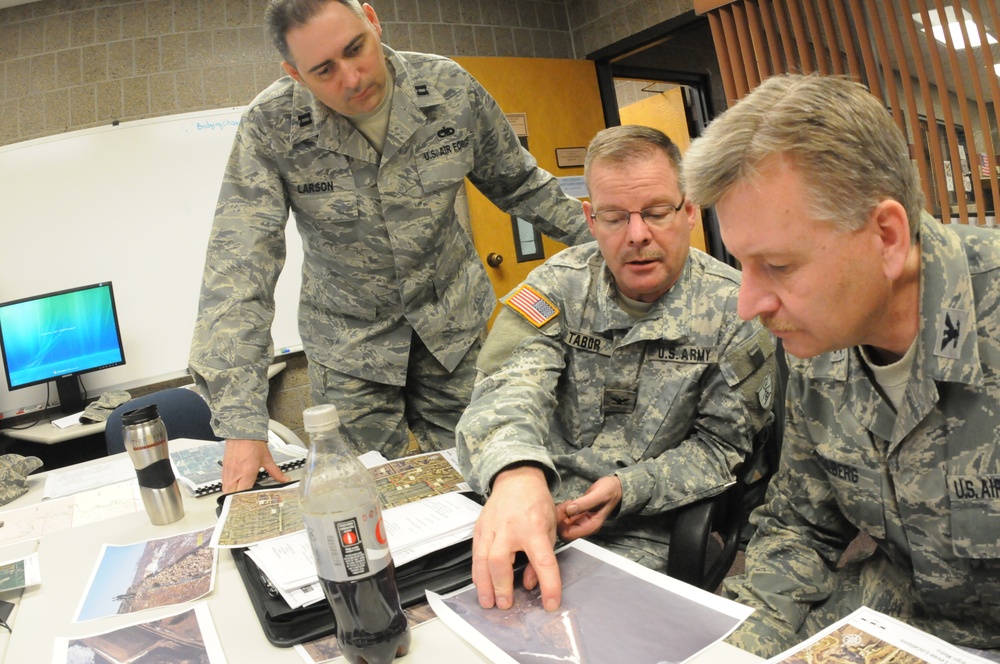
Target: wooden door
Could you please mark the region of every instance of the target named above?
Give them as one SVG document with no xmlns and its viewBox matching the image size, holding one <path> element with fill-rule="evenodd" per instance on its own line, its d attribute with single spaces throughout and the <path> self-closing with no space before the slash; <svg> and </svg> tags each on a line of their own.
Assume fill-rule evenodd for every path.
<svg viewBox="0 0 1000 664">
<path fill-rule="evenodd" d="M 534 58 L 478 57 L 455 57 L 456 61 L 469 71 L 492 95 L 505 113 L 525 113 L 528 132 L 528 148 L 541 167 L 558 177 L 583 175 L 583 167 L 558 168 L 555 148 L 586 147 L 593 136 L 605 127 L 594 63 L 590 61 Z M 518 262 L 511 217 L 497 208 L 467 181 L 470 220 L 473 238 L 498 297 L 506 294 L 521 282 L 533 268 L 566 246 L 543 235 L 544 258 Z M 502 256 L 502 264 L 492 268 L 486 260 L 489 253 Z"/>
<path fill-rule="evenodd" d="M 619 109 L 622 124 L 634 124 L 652 127 L 663 132 L 673 140 L 683 156 L 691 142 L 688 128 L 682 90 L 677 87 L 663 93 L 639 101 Z M 699 209 L 697 222 L 691 234 L 691 245 L 706 252 L 706 244 L 700 211 Z"/>
</svg>

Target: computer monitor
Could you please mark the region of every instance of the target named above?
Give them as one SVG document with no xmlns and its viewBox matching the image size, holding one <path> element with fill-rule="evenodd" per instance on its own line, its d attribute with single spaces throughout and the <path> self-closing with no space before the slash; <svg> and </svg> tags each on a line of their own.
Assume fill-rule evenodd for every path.
<svg viewBox="0 0 1000 664">
<path fill-rule="evenodd" d="M 0 347 L 8 389 L 15 390 L 55 380 L 61 409 L 65 414 L 83 410 L 85 404 L 79 378 L 81 374 L 126 364 L 111 281 L 29 297 L 0 304 Z"/>
</svg>

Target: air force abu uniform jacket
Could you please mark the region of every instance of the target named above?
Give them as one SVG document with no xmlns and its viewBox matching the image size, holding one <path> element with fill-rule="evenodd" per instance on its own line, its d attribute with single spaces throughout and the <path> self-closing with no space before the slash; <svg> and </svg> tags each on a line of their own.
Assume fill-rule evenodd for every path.
<svg viewBox="0 0 1000 664">
<path fill-rule="evenodd" d="M 588 237 L 579 202 L 564 195 L 553 177 L 540 169 L 521 145 L 498 105 L 469 74 L 449 59 L 417 53 L 397 53 L 384 46 L 395 85 L 388 133 L 381 157 L 348 120 L 324 107 L 306 88 L 285 77 L 261 93 L 244 112 L 227 168 L 209 244 L 190 367 L 212 398 L 216 434 L 228 438 L 261 438 L 267 429 L 265 368 L 272 359 L 270 325 L 274 310 L 273 290 L 285 258 L 284 234 L 289 208 L 294 212 L 304 251 L 299 327 L 308 360 L 363 379 L 403 386 L 410 342 L 414 330 L 444 367 L 454 368 L 481 332 L 497 301 L 469 234 L 455 216 L 455 198 L 466 176 L 498 206 L 531 222 L 553 238 L 572 244 Z"/>
<path fill-rule="evenodd" d="M 920 324 L 916 353 L 903 403 L 897 415 L 871 382 L 856 348 L 789 362 L 788 413 L 780 469 L 770 485 L 767 502 L 753 516 L 758 529 L 748 549 L 746 576 L 727 581 L 728 594 L 758 609 L 730 640 L 764 656 L 776 654 L 805 635 L 796 636 L 813 608 L 837 593 L 842 583 L 835 562 L 860 529 L 877 542 L 877 552 L 862 564 L 859 591 L 842 606 L 822 606 L 825 617 L 844 616 L 861 603 L 892 615 L 953 643 L 981 648 L 1000 648 L 1000 311 L 1000 237 L 996 230 L 944 225 L 925 215 L 920 228 L 921 270 Z"/>
</svg>

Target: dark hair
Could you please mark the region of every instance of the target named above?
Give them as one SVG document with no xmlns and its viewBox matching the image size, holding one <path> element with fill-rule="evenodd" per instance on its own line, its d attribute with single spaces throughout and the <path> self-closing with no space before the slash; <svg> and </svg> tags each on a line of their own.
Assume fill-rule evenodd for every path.
<svg viewBox="0 0 1000 664">
<path fill-rule="evenodd" d="M 290 55 L 287 40 L 288 32 L 309 22 L 324 7 L 331 2 L 339 2 L 347 7 L 361 18 L 366 18 L 360 3 L 356 0 L 269 0 L 264 15 L 266 29 L 275 47 L 285 61 L 294 64 Z"/>
</svg>

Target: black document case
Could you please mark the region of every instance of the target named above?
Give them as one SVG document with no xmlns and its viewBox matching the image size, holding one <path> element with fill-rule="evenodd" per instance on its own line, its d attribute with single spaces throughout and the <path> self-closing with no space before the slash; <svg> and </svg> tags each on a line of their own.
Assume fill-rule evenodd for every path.
<svg viewBox="0 0 1000 664">
<path fill-rule="evenodd" d="M 231 551 L 251 602 L 266 637 L 275 646 L 288 647 L 333 634 L 336 626 L 333 612 L 325 600 L 309 606 L 293 609 L 271 588 L 255 563 L 245 555 L 246 548 L 236 548 Z M 398 567 L 396 574 L 401 603 L 404 608 L 425 602 L 425 589 L 441 595 L 471 584 L 472 539 L 449 546 Z M 225 496 L 220 496 L 218 500 L 220 510 Z"/>
</svg>

